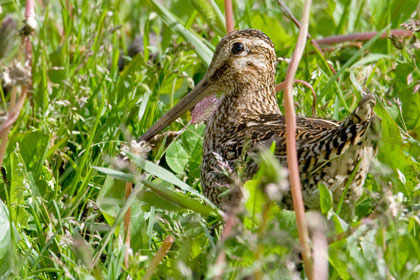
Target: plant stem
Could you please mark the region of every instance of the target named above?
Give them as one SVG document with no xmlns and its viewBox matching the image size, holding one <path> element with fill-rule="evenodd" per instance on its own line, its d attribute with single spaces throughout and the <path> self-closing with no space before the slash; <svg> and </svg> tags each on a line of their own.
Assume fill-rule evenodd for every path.
<svg viewBox="0 0 420 280">
<path fill-rule="evenodd" d="M 227 33 L 234 31 L 234 23 L 233 16 L 232 1 L 230 0 L 224 0 L 225 11 L 226 27 Z"/>
<path fill-rule="evenodd" d="M 299 62 L 302 56 L 306 41 L 310 10 L 311 0 L 306 0 L 304 6 L 299 35 L 295 50 L 292 56 L 291 63 L 289 64 L 285 80 L 284 101 L 286 116 L 286 140 L 287 158 L 292 197 L 299 237 L 305 271 L 306 275 L 309 280 L 313 280 L 313 268 L 312 261 L 310 257 L 310 250 L 308 244 L 308 230 L 304 214 L 304 205 L 302 196 L 297 157 L 296 142 L 296 118 L 294 110 L 293 93 L 293 87 L 294 77 L 296 73 Z"/>
</svg>

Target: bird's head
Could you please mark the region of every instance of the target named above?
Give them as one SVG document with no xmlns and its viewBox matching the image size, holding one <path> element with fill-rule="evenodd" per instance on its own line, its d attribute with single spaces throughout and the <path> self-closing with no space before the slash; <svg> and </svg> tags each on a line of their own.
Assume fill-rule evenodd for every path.
<svg viewBox="0 0 420 280">
<path fill-rule="evenodd" d="M 238 88 L 256 85 L 268 85 L 274 87 L 275 77 L 275 66 L 276 58 L 274 45 L 268 36 L 259 30 L 253 29 L 245 29 L 231 32 L 221 39 L 217 46 L 208 70 L 203 79 L 197 84 L 195 88 L 180 101 L 168 112 L 151 127 L 139 140 L 148 140 L 158 133 L 185 112 L 189 110 L 202 99 L 212 93 L 221 92 L 228 94 Z"/>
<path fill-rule="evenodd" d="M 253 29 L 248 29 L 231 32 L 220 40 L 217 46 L 205 78 L 212 86 L 212 90 L 227 93 L 238 86 L 243 86 L 249 84 L 261 83 L 261 80 L 269 80 L 274 83 L 275 64 L 276 60 L 274 45 L 268 36 L 259 30 Z"/>
</svg>

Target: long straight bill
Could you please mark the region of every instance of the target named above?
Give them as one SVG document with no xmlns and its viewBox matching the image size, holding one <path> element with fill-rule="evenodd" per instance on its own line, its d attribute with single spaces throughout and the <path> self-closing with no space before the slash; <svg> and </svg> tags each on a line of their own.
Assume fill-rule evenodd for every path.
<svg viewBox="0 0 420 280">
<path fill-rule="evenodd" d="M 195 87 L 191 92 L 190 92 L 169 111 L 163 116 L 144 134 L 137 141 L 148 141 L 154 136 L 174 121 L 184 113 L 189 110 L 193 108 L 199 101 L 211 93 L 210 89 L 210 85 L 207 79 L 206 75 Z"/>
</svg>

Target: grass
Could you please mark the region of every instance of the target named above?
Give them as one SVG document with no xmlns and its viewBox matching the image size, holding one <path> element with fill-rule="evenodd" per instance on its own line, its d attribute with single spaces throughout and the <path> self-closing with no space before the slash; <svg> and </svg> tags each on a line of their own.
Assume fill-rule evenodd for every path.
<svg viewBox="0 0 420 280">
<path fill-rule="evenodd" d="M 224 32 L 223 1 L 159 1 L 147 0 L 134 3 L 111 1 L 51 1 L 36 5 L 38 28 L 32 36 L 33 55 L 32 72 L 33 94 L 25 103 L 18 119 L 11 129 L 3 167 L 5 176 L 0 182 L 0 277 L 24 279 L 83 278 L 110 279 L 141 278 L 146 275 L 156 279 L 211 279 L 220 271 L 223 279 L 235 279 L 250 276 L 279 279 L 305 276 L 296 268 L 298 247 L 294 213 L 282 209 L 268 199 L 260 187 L 270 182 L 281 182 L 281 168 L 266 154 L 258 177 L 244 184 L 249 196 L 239 217 L 241 222 L 227 238 L 222 237 L 222 222 L 217 210 L 203 197 L 200 187 L 200 168 L 203 124 L 188 124 L 190 117 L 186 116 L 171 125 L 170 130 L 184 132 L 174 137 L 163 137 L 147 154 L 146 160 L 133 153 L 133 165 L 117 168 L 121 146 L 141 135 L 203 76 L 215 46 Z M 382 118 L 382 137 L 379 154 L 366 181 L 364 194 L 356 204 L 353 217 L 343 206 L 338 214 L 328 191 L 321 187 L 322 220 L 327 224 L 324 233 L 333 242 L 329 244 L 329 278 L 334 279 L 416 279 L 420 277 L 419 201 L 420 145 L 420 79 L 418 39 L 414 37 L 399 41 L 374 38 L 360 48 L 344 43 L 320 55 L 309 43 L 295 78 L 309 82 L 318 94 L 316 112 L 319 117 L 344 119 L 355 106 L 363 91 L 373 92 L 377 97 L 376 114 Z M 413 18 L 419 20 L 418 1 L 377 0 L 367 1 L 345 1 L 317 1 L 313 4 L 309 31 L 314 38 L 351 33 L 394 29 Z M 298 30 L 285 16 L 276 2 L 255 0 L 251 1 L 234 1 L 235 28 L 257 28 L 267 33 L 274 42 L 278 57 L 291 58 Z M 0 66 L 3 70 L 24 56 L 19 38 L 3 40 L 1 35 L 2 56 Z M 312 116 L 312 94 L 308 88 L 297 84 L 295 99 L 297 113 Z M 18 27 L 22 27 L 24 7 L 21 1 L 1 2 L 0 18 L 12 17 Z M 130 249 L 124 241 L 123 217 L 127 208 L 131 208 Z M 133 57 L 126 56 L 131 43 L 139 33 L 143 39 L 138 45 L 144 51 Z M 284 1 L 298 19 L 303 6 L 295 1 Z M 12 89 L 3 87 L 1 108 L 7 108 Z M 279 62 L 277 69 L 277 82 L 284 80 L 287 63 Z M 131 196 L 125 200 L 125 180 L 136 183 Z M 121 72 L 118 63 L 125 56 L 125 67 Z M 282 93 L 277 98 L 282 109 Z M 337 72 L 336 76 L 328 66 L 328 62 Z M 23 88 L 15 87 L 19 95 Z M 124 260 L 127 251 L 128 264 Z"/>
</svg>

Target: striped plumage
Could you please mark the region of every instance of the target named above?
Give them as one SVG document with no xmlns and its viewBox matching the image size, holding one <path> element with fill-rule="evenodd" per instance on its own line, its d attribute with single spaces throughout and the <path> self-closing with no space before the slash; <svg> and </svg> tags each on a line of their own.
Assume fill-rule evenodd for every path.
<svg viewBox="0 0 420 280">
<path fill-rule="evenodd" d="M 238 200 L 237 194 L 220 194 L 230 187 L 234 174 L 239 166 L 245 164 L 244 160 L 248 155 L 251 160 L 246 166 L 248 178 L 257 170 L 257 154 L 261 148 L 270 146 L 272 142 L 276 142 L 275 154 L 281 164 L 286 165 L 285 120 L 280 111 L 276 100 L 275 83 L 275 69 L 276 57 L 273 44 L 267 35 L 257 30 L 250 29 L 231 32 L 219 42 L 206 75 L 196 88 L 151 128 L 141 139 L 147 140 L 184 112 L 189 109 L 203 97 L 212 92 L 223 92 L 224 94 L 212 117 L 208 120 L 204 140 L 201 179 L 202 187 L 206 196 L 223 209 L 228 208 L 233 199 Z M 335 202 L 339 199 L 352 172 L 357 166 L 356 175 L 349 187 L 347 199 L 354 202 L 361 194 L 363 184 L 371 162 L 377 151 L 378 126 L 379 120 L 373 112 L 375 101 L 373 95 L 367 95 L 360 102 L 351 115 L 342 122 L 306 117 L 297 117 L 297 149 L 305 206 L 310 209 L 319 207 L 318 183 L 323 183 L 332 191 Z M 291 207 L 290 195 L 286 195 L 284 203 L 287 207 Z"/>
</svg>

